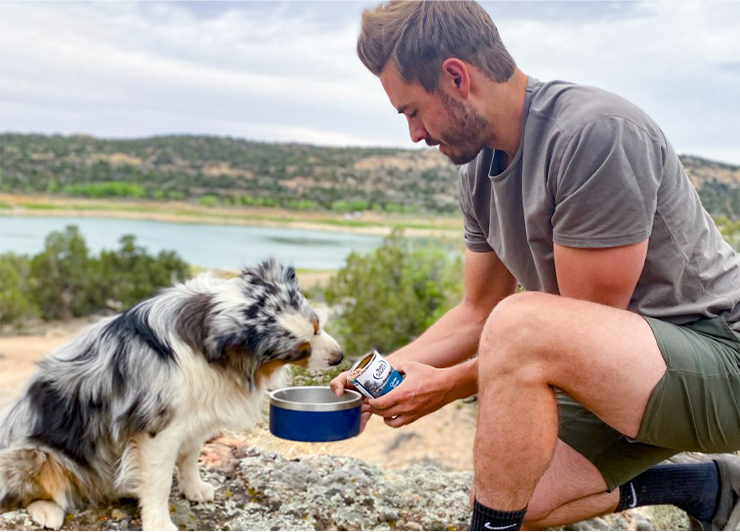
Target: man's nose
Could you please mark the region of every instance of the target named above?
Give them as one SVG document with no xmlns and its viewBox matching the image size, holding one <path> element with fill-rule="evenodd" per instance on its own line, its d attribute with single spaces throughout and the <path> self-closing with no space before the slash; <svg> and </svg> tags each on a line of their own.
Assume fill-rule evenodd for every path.
<svg viewBox="0 0 740 532">
<path fill-rule="evenodd" d="M 422 141 L 428 137 L 428 133 L 424 127 L 420 123 L 412 121 L 409 121 L 409 127 L 411 140 L 415 143 Z"/>
</svg>

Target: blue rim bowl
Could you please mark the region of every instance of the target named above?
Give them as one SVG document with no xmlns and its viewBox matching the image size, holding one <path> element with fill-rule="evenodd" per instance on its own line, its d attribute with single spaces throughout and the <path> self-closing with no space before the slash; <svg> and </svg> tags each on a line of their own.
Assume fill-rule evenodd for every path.
<svg viewBox="0 0 740 532">
<path fill-rule="evenodd" d="M 356 436 L 360 431 L 360 417 L 362 397 L 359 393 L 352 390 L 345 390 L 344 395 L 338 398 L 327 386 L 303 386 L 279 389 L 270 393 L 270 432 L 277 437 L 288 440 L 308 442 L 324 442 L 342 440 Z"/>
</svg>

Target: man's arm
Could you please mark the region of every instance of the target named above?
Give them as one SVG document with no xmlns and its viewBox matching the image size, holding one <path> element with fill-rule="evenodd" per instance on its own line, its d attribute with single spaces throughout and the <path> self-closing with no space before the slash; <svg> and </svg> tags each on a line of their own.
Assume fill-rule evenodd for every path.
<svg viewBox="0 0 740 532">
<path fill-rule="evenodd" d="M 585 300 L 623 309 L 627 307 L 644 265 L 648 244 L 646 240 L 640 243 L 612 248 L 594 249 L 572 248 L 555 245 L 554 259 L 561 296 Z M 380 398 L 369 401 L 371 411 L 384 417 L 386 425 L 400 427 L 436 410 L 453 400 L 467 396 L 477 391 L 477 358 L 447 369 L 438 369 L 412 362 L 402 361 L 396 365 L 410 376 L 403 386 Z"/>
<path fill-rule="evenodd" d="M 649 241 L 645 240 L 639 243 L 618 247 L 594 249 L 590 248 L 576 248 L 554 245 L 554 260 L 559 289 L 562 296 L 594 302 L 621 309 L 626 309 L 630 301 L 636 285 L 644 266 Z"/>
<path fill-rule="evenodd" d="M 385 423 L 394 427 L 405 425 L 440 408 L 451 401 L 474 394 L 477 390 L 477 359 L 465 361 L 477 352 L 480 335 L 490 312 L 499 301 L 515 292 L 516 281 L 494 252 L 477 253 L 466 250 L 464 273 L 465 295 L 461 303 L 449 311 L 416 340 L 388 357 L 392 365 L 406 375 L 403 384 L 381 398 L 368 401 L 363 407 L 363 428 L 372 411 L 385 418 Z M 341 393 L 347 385 L 347 371 L 333 380 L 329 386 L 337 393 Z"/>
<path fill-rule="evenodd" d="M 477 352 L 479 339 L 485 322 L 496 303 L 515 292 L 516 281 L 494 252 L 477 253 L 467 250 L 464 259 L 464 275 L 465 293 L 462 302 L 449 311 L 416 340 L 386 357 L 394 365 L 401 361 L 419 362 L 439 368 L 449 367 L 468 359 Z"/>
<path fill-rule="evenodd" d="M 391 426 L 406 424 L 435 410 L 455 399 L 471 395 L 477 392 L 477 359 L 458 364 L 476 353 L 482 329 L 489 314 L 497 303 L 515 291 L 516 281 L 494 252 L 477 253 L 466 250 L 464 265 L 465 294 L 462 302 L 447 313 L 414 342 L 388 356 L 393 366 L 405 373 L 404 385 L 388 394 L 392 400 L 389 405 L 397 405 L 399 401 L 403 401 L 404 414 L 384 420 Z M 330 383 L 331 390 L 340 395 L 349 384 L 347 380 L 348 372 L 343 372 Z M 370 408 L 366 401 L 363 407 L 363 427 L 370 415 Z"/>
</svg>

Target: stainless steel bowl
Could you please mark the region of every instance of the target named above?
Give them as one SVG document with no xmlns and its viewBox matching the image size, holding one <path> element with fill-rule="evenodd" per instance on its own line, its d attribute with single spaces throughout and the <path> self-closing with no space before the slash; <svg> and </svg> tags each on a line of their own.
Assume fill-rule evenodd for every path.
<svg viewBox="0 0 740 532">
<path fill-rule="evenodd" d="M 327 386 L 304 386 L 280 389 L 270 393 L 270 431 L 278 437 L 289 440 L 322 442 L 339 440 L 356 436 L 359 432 L 362 398 L 360 394 L 351 390 L 345 390 L 344 396 L 338 397 Z"/>
</svg>

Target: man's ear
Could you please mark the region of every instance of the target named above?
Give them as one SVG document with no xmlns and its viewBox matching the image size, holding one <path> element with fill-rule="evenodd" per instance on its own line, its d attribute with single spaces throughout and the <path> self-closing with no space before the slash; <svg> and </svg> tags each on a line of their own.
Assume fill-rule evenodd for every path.
<svg viewBox="0 0 740 532">
<path fill-rule="evenodd" d="M 442 63 L 443 71 L 441 81 L 443 87 L 449 94 L 457 94 L 458 98 L 467 99 L 469 95 L 471 80 L 469 71 L 465 62 L 457 58 L 449 58 Z"/>
</svg>

